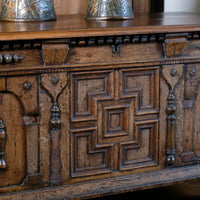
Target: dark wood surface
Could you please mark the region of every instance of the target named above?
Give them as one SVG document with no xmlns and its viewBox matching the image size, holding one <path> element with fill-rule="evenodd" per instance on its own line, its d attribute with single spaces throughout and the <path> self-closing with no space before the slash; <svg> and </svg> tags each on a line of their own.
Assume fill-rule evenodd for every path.
<svg viewBox="0 0 200 200">
<path fill-rule="evenodd" d="M 181 32 L 186 32 L 190 30 L 196 31 L 200 31 L 200 14 L 184 13 L 159 13 L 155 14 L 136 14 L 135 20 L 111 21 L 88 21 L 84 19 L 84 16 L 72 15 L 68 15 L 58 16 L 57 21 L 44 22 L 26 23 L 0 22 L 0 40 L 10 40 L 31 39 L 52 38 L 75 37 L 100 36 L 111 35 L 115 35 L 117 30 L 119 35 L 136 34 L 162 33 Z"/>
</svg>

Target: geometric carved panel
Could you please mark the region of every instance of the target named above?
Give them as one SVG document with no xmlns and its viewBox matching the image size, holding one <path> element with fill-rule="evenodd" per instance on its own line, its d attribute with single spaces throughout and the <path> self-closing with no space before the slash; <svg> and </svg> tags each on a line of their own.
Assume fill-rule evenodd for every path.
<svg viewBox="0 0 200 200">
<path fill-rule="evenodd" d="M 104 128 L 103 133 L 104 131 L 104 137 L 114 137 L 123 136 L 128 134 L 128 124 L 126 123 L 128 120 L 129 115 L 128 111 L 128 107 L 129 106 L 125 105 L 120 107 L 119 106 L 115 106 L 105 107 L 103 112 L 104 124 Z"/>
<path fill-rule="evenodd" d="M 71 120 L 74 121 L 79 121 L 96 120 L 96 116 L 97 112 L 96 113 L 97 106 L 96 102 L 97 100 L 106 99 L 112 99 L 113 97 L 113 72 L 111 71 L 102 71 L 100 72 L 80 73 L 76 73 L 71 75 L 71 89 L 72 93 L 71 98 L 72 105 Z"/>
<path fill-rule="evenodd" d="M 159 91 L 159 67 L 153 67 L 146 69 L 129 69 L 123 70 L 77 73 L 71 74 L 71 107 L 72 111 L 71 120 L 71 172 L 72 177 L 81 177 L 94 176 L 98 174 L 113 173 L 119 171 L 131 170 L 158 165 L 158 135 Z M 74 122 L 76 126 L 73 128 Z M 150 120 L 149 115 L 152 119 Z"/>
<path fill-rule="evenodd" d="M 125 170 L 129 169 L 145 167 L 148 165 L 148 166 L 152 166 L 157 165 L 158 159 L 158 120 L 156 120 L 152 121 L 140 122 L 135 124 L 136 134 L 136 141 L 128 142 L 124 142 L 120 144 L 121 146 L 120 150 L 122 151 L 120 153 L 121 157 L 121 170 Z"/>
<path fill-rule="evenodd" d="M 97 131 L 95 127 L 93 128 L 88 128 L 76 129 L 71 131 L 71 150 L 72 148 L 71 155 L 72 160 L 71 165 L 72 173 L 72 177 L 75 177 L 91 175 L 95 175 L 99 173 L 101 174 L 110 172 L 112 167 L 111 165 L 112 153 L 112 145 L 108 144 L 109 145 L 96 145 L 95 146 L 97 134 L 96 136 Z"/>
<path fill-rule="evenodd" d="M 159 72 L 158 68 L 149 68 L 147 69 L 130 69 L 120 70 L 120 78 L 121 82 L 120 86 L 121 94 L 121 98 L 132 97 L 134 96 L 137 97 L 136 107 L 137 111 L 137 115 L 142 115 L 146 113 L 148 114 L 153 113 L 157 113 L 159 108 L 159 94 L 158 96 L 159 90 Z"/>
</svg>

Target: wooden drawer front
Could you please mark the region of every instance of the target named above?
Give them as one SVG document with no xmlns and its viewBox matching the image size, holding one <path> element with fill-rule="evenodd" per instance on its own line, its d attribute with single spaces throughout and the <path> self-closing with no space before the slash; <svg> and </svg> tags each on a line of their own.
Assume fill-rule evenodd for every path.
<svg viewBox="0 0 200 200">
<path fill-rule="evenodd" d="M 38 93 L 37 76 L 24 76 L 22 77 L 18 77 L 0 78 L 0 119 L 3 125 L 1 130 L 1 134 L 3 129 L 6 136 L 4 139 L 4 148 L 0 148 L 0 155 L 4 155 L 4 160 L 6 164 L 5 169 L 0 169 L 0 192 L 3 191 L 3 186 L 16 185 L 22 184 L 26 185 L 27 177 L 31 177 L 31 173 L 35 176 L 38 172 L 38 124 L 39 126 L 38 117 Z M 34 177 L 32 180 L 36 180 Z"/>
<path fill-rule="evenodd" d="M 75 64 L 98 63 L 121 62 L 140 61 L 159 59 L 161 58 L 163 53 L 162 44 L 154 43 L 149 43 L 147 44 L 125 44 L 121 46 L 115 46 L 84 47 L 72 47 L 69 51 L 69 53 L 67 59 L 67 64 Z"/>
<path fill-rule="evenodd" d="M 158 104 L 159 90 L 159 69 L 157 67 L 148 69 L 139 69 L 108 71 L 101 71 L 82 73 L 75 73 L 71 74 L 71 129 L 71 167 L 72 177 L 79 177 L 94 176 L 97 174 L 115 173 L 130 170 L 143 169 L 158 166 L 158 116 L 159 108 Z"/>
<path fill-rule="evenodd" d="M 39 49 L 24 49 L 22 50 L 16 50 L 4 51 L 0 51 L 0 68 L 7 67 L 11 68 L 11 67 L 15 68 L 20 67 L 26 67 L 39 66 L 43 65 L 42 59 L 41 57 L 41 53 Z"/>
</svg>

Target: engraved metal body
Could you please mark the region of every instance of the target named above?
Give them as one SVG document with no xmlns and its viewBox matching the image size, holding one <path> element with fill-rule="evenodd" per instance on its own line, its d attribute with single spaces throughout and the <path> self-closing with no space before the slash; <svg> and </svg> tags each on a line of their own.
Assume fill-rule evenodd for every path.
<svg viewBox="0 0 200 200">
<path fill-rule="evenodd" d="M 2 7 L 1 12 L 0 19 L 4 21 L 40 21 L 55 20 L 56 18 L 54 7 L 53 0 L 2 0 L 1 7 Z"/>
<path fill-rule="evenodd" d="M 134 18 L 132 6 L 130 0 L 88 0 L 88 6 L 86 15 L 86 19 L 106 20 L 128 19 L 132 19 Z"/>
</svg>

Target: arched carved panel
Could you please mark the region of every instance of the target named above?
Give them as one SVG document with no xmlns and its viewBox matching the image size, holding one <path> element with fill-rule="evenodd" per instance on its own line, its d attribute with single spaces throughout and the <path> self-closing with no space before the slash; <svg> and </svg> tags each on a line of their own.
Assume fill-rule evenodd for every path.
<svg viewBox="0 0 200 200">
<path fill-rule="evenodd" d="M 41 77 L 41 84 L 48 94 L 51 97 L 53 106 L 52 105 L 51 112 L 51 118 L 50 122 L 51 128 L 50 126 L 51 143 L 50 170 L 50 181 L 52 184 L 56 184 L 60 182 L 61 180 L 61 176 L 60 172 L 61 168 L 60 153 L 60 147 L 61 127 L 61 111 L 58 103 L 58 99 L 61 94 L 67 85 L 68 83 L 68 75 L 63 73 L 55 73 L 51 74 L 43 74 Z"/>
<path fill-rule="evenodd" d="M 20 99 L 23 104 L 25 114 L 29 115 L 34 114 L 38 114 L 38 105 L 37 101 L 38 101 L 37 97 L 38 95 L 38 91 L 37 76 L 24 76 L 22 77 L 15 77 L 7 78 L 7 90 L 12 92 L 16 94 Z"/>
<path fill-rule="evenodd" d="M 23 109 L 21 104 L 19 100 L 14 94 L 10 93 L 6 93 L 0 92 L 0 119 L 3 120 L 3 121 L 7 135 L 6 137 L 5 150 L 5 154 L 4 158 L 5 158 L 7 164 L 7 168 L 3 171 L 0 171 L 0 187 L 4 186 L 15 185 L 22 183 L 26 174 L 26 142 L 25 129 L 23 121 Z"/>
</svg>

